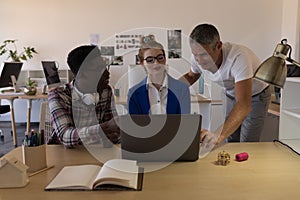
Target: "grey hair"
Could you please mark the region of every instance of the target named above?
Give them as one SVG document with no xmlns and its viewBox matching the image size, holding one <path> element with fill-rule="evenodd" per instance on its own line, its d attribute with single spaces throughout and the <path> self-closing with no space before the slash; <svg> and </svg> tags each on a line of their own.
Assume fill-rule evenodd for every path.
<svg viewBox="0 0 300 200">
<path fill-rule="evenodd" d="M 219 40 L 220 42 L 220 36 L 218 31 L 216 27 L 210 24 L 199 24 L 201 25 L 197 25 L 192 31 L 190 35 L 190 44 L 195 43 L 197 43 L 203 45 L 208 45 L 212 47 L 214 49 Z"/>
</svg>

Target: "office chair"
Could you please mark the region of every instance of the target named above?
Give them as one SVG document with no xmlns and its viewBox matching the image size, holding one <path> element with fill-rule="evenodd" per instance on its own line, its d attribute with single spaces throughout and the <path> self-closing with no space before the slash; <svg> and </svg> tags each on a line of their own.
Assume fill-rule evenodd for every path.
<svg viewBox="0 0 300 200">
<path fill-rule="evenodd" d="M 0 114 L 2 114 L 10 112 L 10 106 L 8 105 L 0 105 Z M 3 138 L 4 136 L 4 134 L 0 128 L 0 137 Z"/>
</svg>

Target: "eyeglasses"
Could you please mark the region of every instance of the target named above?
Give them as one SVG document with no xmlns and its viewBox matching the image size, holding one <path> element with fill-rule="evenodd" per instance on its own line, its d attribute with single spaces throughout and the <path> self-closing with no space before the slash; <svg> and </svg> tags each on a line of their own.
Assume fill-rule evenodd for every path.
<svg viewBox="0 0 300 200">
<path fill-rule="evenodd" d="M 149 56 L 144 59 L 147 63 L 148 64 L 154 64 L 156 59 L 159 63 L 161 63 L 165 61 L 165 55 L 163 54 L 159 54 L 159 55 L 155 57 L 153 56 Z"/>
</svg>

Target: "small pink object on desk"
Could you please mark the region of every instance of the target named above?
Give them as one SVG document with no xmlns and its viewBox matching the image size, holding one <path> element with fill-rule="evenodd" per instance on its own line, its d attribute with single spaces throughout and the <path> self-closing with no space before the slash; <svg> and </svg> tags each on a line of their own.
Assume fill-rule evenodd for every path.
<svg viewBox="0 0 300 200">
<path fill-rule="evenodd" d="M 249 156 L 247 152 L 241 152 L 243 153 L 236 154 L 235 159 L 236 157 L 236 161 L 240 161 L 238 162 L 243 161 L 244 161 L 248 159 Z"/>
</svg>

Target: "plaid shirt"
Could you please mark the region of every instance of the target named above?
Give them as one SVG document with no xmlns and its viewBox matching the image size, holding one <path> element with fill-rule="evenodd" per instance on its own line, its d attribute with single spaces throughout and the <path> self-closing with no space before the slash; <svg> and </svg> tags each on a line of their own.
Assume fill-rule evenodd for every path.
<svg viewBox="0 0 300 200">
<path fill-rule="evenodd" d="M 82 142 L 95 143 L 99 142 L 101 139 L 101 133 L 103 133 L 100 124 L 113 118 L 113 114 L 115 114 L 114 103 L 112 96 L 112 92 L 111 88 L 104 90 L 101 95 L 96 105 L 87 105 L 83 103 L 81 99 L 78 95 L 74 95 L 73 84 L 74 83 L 64 84 L 64 87 L 59 87 L 49 91 L 48 99 L 50 112 L 51 113 L 52 131 L 51 137 L 48 143 L 51 144 L 63 144 L 67 147 L 73 147 L 82 143 Z"/>
</svg>

